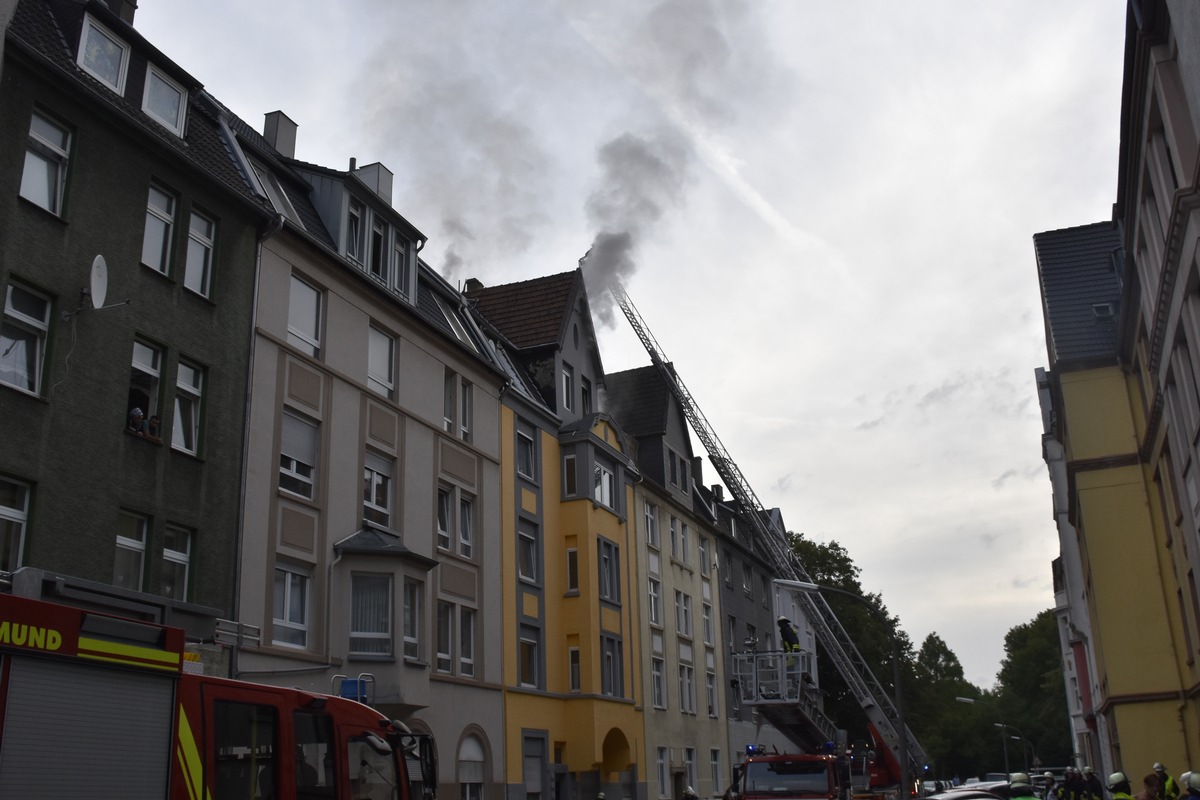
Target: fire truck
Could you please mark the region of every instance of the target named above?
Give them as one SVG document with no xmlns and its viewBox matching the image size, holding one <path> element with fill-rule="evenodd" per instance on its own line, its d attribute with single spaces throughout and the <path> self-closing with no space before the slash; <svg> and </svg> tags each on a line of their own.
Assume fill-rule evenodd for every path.
<svg viewBox="0 0 1200 800">
<path fill-rule="evenodd" d="M 341 800 L 430 800 L 437 782 L 433 742 L 357 701 L 298 690 L 199 675 L 185 671 L 184 630 L 10 594 L 0 594 L 0 798 L 97 798 L 191 800 L 280 800 L 295 798 Z"/>
<path fill-rule="evenodd" d="M 880 773 L 873 752 L 860 745 L 839 753 L 831 751 L 821 754 L 794 754 L 766 753 L 760 746 L 748 745 L 744 760 L 734 768 L 733 794 L 736 800 L 881 800 L 894 797 L 895 792 L 878 788 L 887 783 L 887 776 Z"/>
</svg>

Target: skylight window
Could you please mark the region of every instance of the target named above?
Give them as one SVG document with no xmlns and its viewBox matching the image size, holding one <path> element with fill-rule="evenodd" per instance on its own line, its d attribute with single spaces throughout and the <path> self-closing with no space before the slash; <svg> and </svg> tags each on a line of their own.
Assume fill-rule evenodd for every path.
<svg viewBox="0 0 1200 800">
<path fill-rule="evenodd" d="M 128 45 L 89 15 L 85 15 L 78 56 L 78 63 L 83 69 L 119 94 L 123 94 L 128 66 L 130 49 Z"/>
<path fill-rule="evenodd" d="M 477 349 L 468 334 L 461 320 L 453 309 L 439 296 L 434 296 L 437 302 L 449 324 L 456 334 L 457 338 L 473 350 Z"/>
<path fill-rule="evenodd" d="M 186 111 L 186 92 L 179 84 L 167 77 L 151 64 L 148 70 L 143 100 L 143 111 L 182 138 Z"/>
</svg>

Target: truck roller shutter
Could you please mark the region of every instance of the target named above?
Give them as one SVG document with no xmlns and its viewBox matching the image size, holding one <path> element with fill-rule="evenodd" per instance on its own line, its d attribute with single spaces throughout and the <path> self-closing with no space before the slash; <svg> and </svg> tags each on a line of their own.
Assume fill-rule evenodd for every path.
<svg viewBox="0 0 1200 800">
<path fill-rule="evenodd" d="M 15 656 L 11 658 L 11 672 L 0 752 L 0 798 L 88 798 L 92 800 L 162 800 L 166 797 L 173 741 L 174 677 L 76 663 Z"/>
</svg>

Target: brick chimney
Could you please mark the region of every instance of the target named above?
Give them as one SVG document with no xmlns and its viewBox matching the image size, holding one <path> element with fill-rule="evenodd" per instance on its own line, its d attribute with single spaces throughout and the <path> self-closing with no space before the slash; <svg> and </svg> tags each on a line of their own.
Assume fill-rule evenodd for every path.
<svg viewBox="0 0 1200 800">
<path fill-rule="evenodd" d="M 266 113 L 263 133 L 264 139 L 282 155 L 289 158 L 295 158 L 296 137 L 298 125 L 280 110 Z"/>
</svg>

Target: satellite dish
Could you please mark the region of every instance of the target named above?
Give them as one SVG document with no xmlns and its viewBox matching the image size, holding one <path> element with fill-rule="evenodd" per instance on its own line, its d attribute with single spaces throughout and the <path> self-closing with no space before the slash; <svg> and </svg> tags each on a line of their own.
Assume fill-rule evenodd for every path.
<svg viewBox="0 0 1200 800">
<path fill-rule="evenodd" d="M 93 261 L 90 274 L 90 291 L 91 301 L 94 309 L 100 309 L 104 304 L 108 287 L 108 272 L 106 262 L 102 255 L 97 255 Z"/>
</svg>

